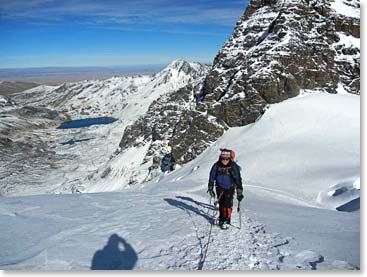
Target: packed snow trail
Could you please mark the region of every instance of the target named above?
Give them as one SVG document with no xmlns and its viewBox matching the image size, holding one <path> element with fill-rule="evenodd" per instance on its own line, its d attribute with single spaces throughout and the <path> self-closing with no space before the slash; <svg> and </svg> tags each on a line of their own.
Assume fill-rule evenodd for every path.
<svg viewBox="0 0 367 277">
<path fill-rule="evenodd" d="M 115 257 L 123 257 L 115 263 L 108 264 L 108 269 L 125 269 L 154 270 L 176 269 L 197 270 L 201 265 L 203 270 L 228 269 L 256 270 L 261 269 L 309 269 L 316 268 L 324 262 L 325 269 L 338 264 L 340 268 L 353 268 L 348 263 L 340 261 L 324 261 L 320 254 L 307 249 L 294 250 L 295 240 L 276 233 L 269 233 L 264 225 L 253 218 L 249 218 L 245 199 L 243 203 L 243 220 L 241 230 L 234 228 L 225 231 L 213 226 L 211 237 L 207 240 L 211 217 L 208 213 L 208 199 L 202 185 L 194 185 L 187 189 L 182 181 L 163 185 L 149 186 L 141 190 L 127 190 L 123 192 L 73 195 L 50 195 L 8 198 L 0 198 L 0 244 L 2 248 L 0 255 L 0 269 L 20 269 L 87 270 L 93 268 L 103 268 L 104 264 Z M 238 225 L 237 212 L 233 213 L 233 225 Z M 203 254 L 208 241 L 210 244 L 204 261 Z M 129 250 L 123 244 L 113 243 L 120 240 L 125 242 Z"/>
</svg>

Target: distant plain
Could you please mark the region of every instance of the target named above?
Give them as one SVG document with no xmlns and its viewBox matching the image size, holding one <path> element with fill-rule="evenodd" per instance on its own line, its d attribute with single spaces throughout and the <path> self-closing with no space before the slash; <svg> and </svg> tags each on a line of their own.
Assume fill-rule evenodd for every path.
<svg viewBox="0 0 367 277">
<path fill-rule="evenodd" d="M 143 74 L 153 74 L 163 69 L 166 65 L 137 65 L 135 66 L 124 66 L 102 67 L 50 67 L 28 68 L 16 68 L 0 69 L 0 82 L 8 81 L 13 82 L 21 82 L 34 83 L 44 85 L 59 85 L 66 82 L 74 82 L 93 79 L 101 80 L 110 78 L 116 76 L 127 76 Z"/>
</svg>

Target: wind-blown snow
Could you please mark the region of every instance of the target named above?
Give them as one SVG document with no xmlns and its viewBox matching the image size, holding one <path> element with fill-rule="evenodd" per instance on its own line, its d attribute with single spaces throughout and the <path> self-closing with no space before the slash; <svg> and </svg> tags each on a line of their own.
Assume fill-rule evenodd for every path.
<svg viewBox="0 0 367 277">
<path fill-rule="evenodd" d="M 195 160 L 156 180 L 118 192 L 64 195 L 51 195 L 5 198 L 0 198 L 0 244 L 2 248 L 0 255 L 0 269 L 139 269 L 143 270 L 182 269 L 234 269 L 255 270 L 278 269 L 352 269 L 359 266 L 359 210 L 352 212 L 340 212 L 329 208 L 338 203 L 336 196 L 345 195 L 359 188 L 359 96 L 348 95 L 308 94 L 271 106 L 260 120 L 249 126 L 231 129 Z M 242 168 L 245 198 L 242 203 L 242 222 L 241 229 L 233 227 L 225 232 L 208 223 L 217 213 L 210 204 L 206 193 L 209 170 L 218 157 L 219 149 L 224 146 L 232 148 L 236 151 L 238 162 Z M 239 227 L 239 214 L 234 210 L 232 225 Z M 327 199 L 332 203 L 316 202 L 320 192 L 326 192 L 322 200 Z"/>
</svg>

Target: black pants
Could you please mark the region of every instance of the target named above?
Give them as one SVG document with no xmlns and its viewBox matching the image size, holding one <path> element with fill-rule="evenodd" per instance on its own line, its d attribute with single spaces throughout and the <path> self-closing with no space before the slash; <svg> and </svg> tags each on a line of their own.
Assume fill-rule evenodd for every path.
<svg viewBox="0 0 367 277">
<path fill-rule="evenodd" d="M 220 213 L 219 220 L 221 222 L 225 222 L 229 223 L 231 222 L 231 218 L 233 203 L 233 197 L 235 192 L 235 188 L 225 189 L 222 188 L 218 186 L 217 185 L 216 190 L 217 196 L 219 200 L 219 209 Z"/>
</svg>

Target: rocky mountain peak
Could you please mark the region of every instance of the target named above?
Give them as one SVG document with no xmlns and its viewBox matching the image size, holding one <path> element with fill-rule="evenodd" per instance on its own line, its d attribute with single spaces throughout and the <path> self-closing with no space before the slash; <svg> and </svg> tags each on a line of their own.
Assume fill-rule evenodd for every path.
<svg viewBox="0 0 367 277">
<path fill-rule="evenodd" d="M 208 66 L 195 62 L 190 62 L 178 59 L 172 62 L 165 68 L 154 76 L 154 77 L 160 85 L 166 83 L 178 84 L 178 86 L 174 86 L 174 89 L 177 89 L 182 86 L 183 82 L 188 84 L 188 81 L 192 82 L 196 79 L 199 78 L 207 73 L 209 69 Z"/>
<path fill-rule="evenodd" d="M 360 21 L 358 16 L 359 8 L 359 1 L 338 0 L 334 1 L 326 0 L 321 1 L 301 0 L 252 0 L 242 17 L 237 23 L 233 33 L 215 58 L 211 71 L 205 79 L 202 95 L 209 114 L 221 118 L 230 126 L 240 126 L 253 122 L 261 115 L 265 106 L 270 103 L 276 103 L 297 95 L 303 90 L 321 90 L 331 93 L 336 93 L 341 89 L 350 93 L 359 94 L 360 66 L 359 31 Z"/>
<path fill-rule="evenodd" d="M 64 113 L 73 118 L 106 116 L 111 115 L 119 119 L 100 143 L 93 154 L 93 167 L 81 184 L 88 184 L 87 191 L 115 190 L 127 185 L 144 182 L 164 172 L 174 169 L 177 164 L 184 164 L 194 159 L 218 139 L 229 127 L 246 125 L 254 122 L 263 115 L 267 106 L 304 93 L 318 91 L 329 93 L 347 93 L 360 94 L 360 12 L 359 0 L 251 0 L 247 8 L 235 27 L 233 33 L 214 59 L 212 67 L 194 62 L 175 60 L 160 72 L 153 75 L 118 77 L 105 80 L 93 80 L 66 84 L 57 87 L 40 86 L 12 96 L 13 101 L 24 108 L 13 107 L 7 97 L 0 97 L 0 107 L 8 109 L 1 118 L 11 121 L 17 116 L 20 128 L 29 130 L 26 118 L 37 114 L 45 125 L 56 124 Z M 61 191 L 71 191 L 77 182 L 70 178 L 61 184 Z M 15 145 L 7 155 L 11 156 L 19 146 Z M 63 111 L 60 115 L 52 110 Z M 86 146 L 81 153 L 92 147 Z M 37 176 L 34 183 L 40 183 Z M 5 138 L 5 144 L 11 142 Z M 9 184 L 15 183 L 9 178 Z M 74 150 L 70 148 L 70 156 Z"/>
<path fill-rule="evenodd" d="M 176 162 L 175 158 L 181 159 L 184 155 L 180 149 L 185 149 L 186 143 L 192 143 L 194 136 L 192 132 L 184 139 L 180 136 L 184 133 L 181 127 L 186 125 L 181 122 L 182 118 L 186 119 L 190 116 L 199 121 L 198 115 L 194 110 L 196 101 L 194 96 L 201 89 L 201 85 L 210 68 L 206 65 L 194 62 L 189 62 L 181 60 L 175 60 L 160 72 L 154 75 L 147 86 L 143 98 L 152 100 L 148 106 L 146 112 L 135 120 L 130 122 L 124 130 L 122 138 L 119 144 L 119 148 L 112 156 L 107 166 L 100 175 L 96 177 L 98 182 L 106 182 L 106 186 L 110 187 L 114 185 L 114 179 L 129 185 L 146 181 L 160 174 L 161 171 L 167 171 L 172 170 Z M 202 130 L 209 130 L 213 124 L 205 124 L 206 120 L 201 122 L 205 125 L 201 130 L 196 133 L 196 138 L 199 134 L 202 139 L 212 136 L 209 131 L 206 135 Z M 128 160 L 136 166 L 121 166 L 124 160 Z M 186 142 L 181 145 L 176 140 L 186 141 L 185 139 L 192 142 Z M 186 161 L 186 157 L 179 161 L 181 163 Z M 131 152 L 134 148 L 134 154 L 132 158 Z M 136 98 L 136 95 L 132 95 L 131 98 Z M 155 93 L 157 97 L 151 98 Z M 174 157 L 172 153 L 178 153 Z M 216 133 L 215 137 L 221 135 Z M 132 105 L 135 107 L 139 105 Z"/>
<path fill-rule="evenodd" d="M 142 165 L 149 169 L 144 180 L 154 177 L 159 170 L 165 171 L 173 168 L 175 164 L 185 163 L 195 158 L 222 135 L 228 127 L 245 125 L 255 122 L 265 111 L 267 105 L 285 100 L 307 91 L 322 91 L 330 93 L 345 92 L 359 94 L 359 18 L 359 0 L 324 0 L 320 1 L 306 0 L 252 0 L 236 25 L 233 33 L 216 56 L 209 72 L 201 65 L 176 59 L 155 77 L 162 82 L 174 82 L 186 75 L 192 79 L 172 93 L 167 94 L 153 102 L 145 116 L 126 128 L 120 146 L 123 152 L 131 148 L 148 147 Z M 133 178 L 131 183 L 137 182 L 137 178 Z"/>
<path fill-rule="evenodd" d="M 196 63 L 191 63 L 187 61 L 181 59 L 177 59 L 173 61 L 163 70 L 172 70 L 174 69 L 180 71 L 182 70 L 183 71 L 186 73 L 188 73 L 188 71 L 193 64 L 198 64 Z"/>
</svg>

